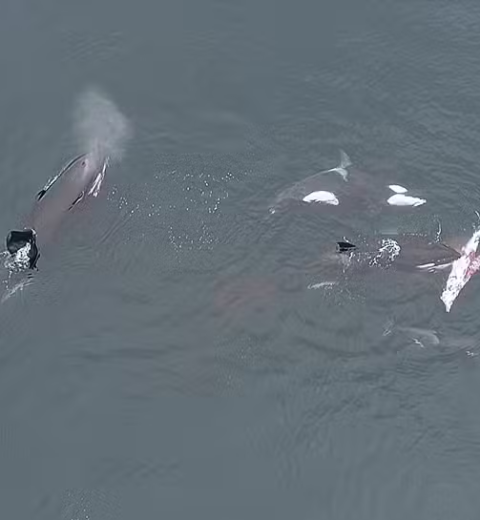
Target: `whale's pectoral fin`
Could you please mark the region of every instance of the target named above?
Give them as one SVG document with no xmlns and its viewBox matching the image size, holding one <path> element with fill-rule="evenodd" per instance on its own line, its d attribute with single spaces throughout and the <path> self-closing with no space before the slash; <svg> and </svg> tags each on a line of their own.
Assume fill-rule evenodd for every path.
<svg viewBox="0 0 480 520">
<path fill-rule="evenodd" d="M 85 154 L 82 154 L 70 161 L 67 165 L 63 167 L 61 171 L 48 181 L 42 189 L 37 193 L 36 198 L 37 202 L 41 200 L 56 181 L 70 169 L 77 161 L 85 156 Z"/>
<path fill-rule="evenodd" d="M 349 242 L 343 241 L 339 241 L 341 242 L 337 242 L 337 252 L 341 253 L 350 252 L 351 252 L 358 247 L 357 246 Z"/>
<path fill-rule="evenodd" d="M 104 176 L 105 176 L 105 172 L 103 171 L 98 174 L 93 183 L 88 193 L 88 195 L 92 195 L 95 197 L 97 197 L 100 191 L 100 188 L 103 182 Z"/>
<path fill-rule="evenodd" d="M 95 197 L 97 197 L 100 191 L 100 189 L 104 179 L 109 162 L 109 158 L 107 157 L 103 165 L 102 169 L 98 174 L 93 182 L 91 187 L 88 192 L 88 195 L 92 195 Z"/>
<path fill-rule="evenodd" d="M 46 193 L 48 191 L 45 189 L 41 189 L 36 195 L 36 199 L 37 201 L 41 200 Z"/>
<path fill-rule="evenodd" d="M 85 195 L 85 191 L 82 191 L 79 195 L 72 203 L 68 209 L 70 210 L 76 205 L 83 199 Z"/>
<path fill-rule="evenodd" d="M 60 175 L 61 174 L 58 174 L 48 181 L 42 189 L 37 193 L 36 198 L 37 202 L 41 200 L 46 194 L 51 187 L 58 179 Z"/>
<path fill-rule="evenodd" d="M 42 189 L 37 193 L 36 198 L 37 202 L 41 200 L 46 194 L 48 191 L 58 179 L 63 172 L 59 173 L 61 174 L 58 174 L 48 181 Z"/>
</svg>

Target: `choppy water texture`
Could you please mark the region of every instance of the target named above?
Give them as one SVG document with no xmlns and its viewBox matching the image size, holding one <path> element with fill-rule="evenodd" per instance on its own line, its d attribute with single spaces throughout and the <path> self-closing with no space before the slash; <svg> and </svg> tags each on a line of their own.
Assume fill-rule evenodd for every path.
<svg viewBox="0 0 480 520">
<path fill-rule="evenodd" d="M 448 315 L 440 299 L 442 282 L 430 277 L 413 278 L 382 272 L 350 279 L 339 285 L 325 284 L 316 262 L 328 243 L 380 231 L 416 231 L 434 237 L 440 220 L 443 233 L 471 235 L 479 207 L 480 5 L 470 0 L 406 1 L 349 0 L 314 2 L 232 1 L 21 1 L 4 3 L 0 20 L 0 68 L 2 72 L 0 147 L 0 211 L 3 233 L 15 228 L 31 207 L 35 193 L 76 153 L 108 111 L 108 103 L 86 113 L 84 93 L 96 85 L 125 115 L 125 144 L 110 167 L 100 193 L 66 220 L 60 239 L 42 253 L 38 272 L 0 305 L 0 500 L 3 519 L 235 519 L 476 520 L 480 509 L 480 356 L 480 277 L 472 278 Z M 279 193 L 301 179 L 338 164 L 340 148 L 346 151 L 356 167 L 381 183 L 408 186 L 425 196 L 429 203 L 413 210 L 384 212 L 377 218 L 353 214 L 345 219 L 303 208 L 271 215 L 267 208 Z M 107 119 L 102 138 L 115 140 L 118 123 Z"/>
</svg>

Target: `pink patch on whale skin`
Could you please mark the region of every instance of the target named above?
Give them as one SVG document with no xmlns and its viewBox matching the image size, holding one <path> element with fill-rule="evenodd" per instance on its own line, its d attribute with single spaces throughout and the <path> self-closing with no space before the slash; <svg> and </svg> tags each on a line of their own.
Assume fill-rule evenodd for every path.
<svg viewBox="0 0 480 520">
<path fill-rule="evenodd" d="M 451 271 L 446 283 L 445 288 L 440 298 L 444 302 L 447 313 L 449 312 L 455 300 L 463 288 L 469 280 L 480 268 L 480 256 L 475 255 L 480 239 L 480 230 L 477 230 L 462 250 L 462 256 L 453 262 Z"/>
<path fill-rule="evenodd" d="M 480 255 L 476 255 L 472 252 L 469 256 L 470 262 L 466 275 L 466 281 L 468 281 L 480 268 Z"/>
<path fill-rule="evenodd" d="M 229 318 L 237 318 L 244 317 L 245 313 L 252 313 L 261 312 L 266 308 L 270 306 L 278 290 L 277 285 L 271 280 L 265 279 L 254 278 L 243 278 L 219 284 L 215 292 L 214 303 L 216 312 Z"/>
</svg>

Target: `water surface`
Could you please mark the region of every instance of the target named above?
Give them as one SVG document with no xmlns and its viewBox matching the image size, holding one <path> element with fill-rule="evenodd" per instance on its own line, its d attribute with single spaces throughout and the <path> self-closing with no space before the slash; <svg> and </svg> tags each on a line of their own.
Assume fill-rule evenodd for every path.
<svg viewBox="0 0 480 520">
<path fill-rule="evenodd" d="M 74 102 L 90 84 L 100 85 L 130 121 L 134 132 L 122 161 L 110 168 L 101 195 L 65 223 L 63 237 L 43 253 L 34 283 L 0 306 L 1 505 L 4 517 L 75 520 L 150 518 L 263 519 L 477 519 L 479 507 L 480 449 L 478 279 L 473 278 L 447 316 L 440 300 L 441 281 L 410 281 L 384 273 L 352 281 L 339 292 L 306 290 L 319 279 L 307 269 L 329 242 L 386 227 L 435 234 L 439 218 L 445 232 L 470 234 L 478 205 L 479 36 L 480 8 L 475 2 L 344 0 L 340 2 L 206 1 L 74 2 L 7 1 L 0 16 L 0 65 L 2 72 L 0 147 L 0 215 L 5 236 L 29 209 L 36 191 L 78 151 L 72 130 Z M 342 220 L 306 211 L 269 216 L 268 204 L 281 189 L 338 161 L 340 148 L 380 182 L 393 182 L 421 190 L 430 202 L 418 212 L 395 213 L 375 221 L 361 215 Z M 458 341 L 422 348 L 403 335 L 382 336 L 386 323 L 392 319 L 404 326 L 438 329 Z"/>
</svg>

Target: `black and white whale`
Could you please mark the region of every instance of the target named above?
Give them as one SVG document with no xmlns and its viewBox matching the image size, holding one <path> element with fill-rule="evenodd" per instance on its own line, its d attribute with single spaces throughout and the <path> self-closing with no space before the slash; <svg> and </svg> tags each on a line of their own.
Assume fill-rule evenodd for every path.
<svg viewBox="0 0 480 520">
<path fill-rule="evenodd" d="M 461 257 L 461 249 L 456 249 L 445 242 L 433 241 L 424 236 L 404 234 L 405 235 L 380 235 L 359 241 L 355 244 L 350 241 L 340 241 L 328 251 L 324 251 L 313 265 L 315 271 L 321 275 L 322 280 L 317 283 L 311 284 L 310 288 L 317 289 L 322 287 L 331 286 L 360 275 L 374 274 L 378 269 L 407 273 L 430 273 L 447 272 L 452 267 L 453 263 Z"/>
<path fill-rule="evenodd" d="M 10 231 L 7 236 L 6 243 L 8 252 L 15 257 L 18 263 L 30 268 L 35 268 L 39 257 L 39 248 L 51 240 L 59 228 L 67 213 L 89 196 L 97 197 L 106 172 L 108 164 L 108 157 L 99 151 L 79 155 L 71 161 L 37 193 L 33 208 L 25 221 L 23 229 Z"/>
<path fill-rule="evenodd" d="M 376 213 L 386 207 L 415 207 L 426 204 L 426 199 L 398 184 L 384 184 L 372 175 L 355 168 L 351 175 L 349 171 L 353 163 L 345 152 L 341 151 L 340 163 L 337 167 L 320 172 L 295 183 L 278 194 L 270 206 L 270 212 L 274 213 L 280 210 L 293 205 L 305 206 L 309 205 L 322 208 L 327 208 L 332 212 L 354 212 L 367 211 L 371 213 Z"/>
<path fill-rule="evenodd" d="M 318 283 L 312 284 L 308 287 L 314 289 L 335 285 L 344 278 L 357 273 L 374 272 L 375 268 L 413 273 L 445 273 L 446 282 L 441 297 L 447 312 L 450 312 L 452 306 L 459 294 L 472 276 L 480 270 L 480 256 L 476 253 L 480 242 L 480 230 L 477 229 L 469 239 L 461 245 L 457 238 L 443 242 L 430 240 L 426 237 L 417 235 L 380 236 L 366 241 L 359 246 L 347 241 L 337 242 L 335 251 L 323 253 L 319 263 L 323 268 L 323 276 L 327 275 L 327 279 Z"/>
<path fill-rule="evenodd" d="M 444 242 L 433 241 L 424 236 L 406 234 L 393 236 L 387 235 L 380 235 L 372 239 L 367 240 L 357 245 L 349 241 L 343 241 L 337 242 L 335 251 L 328 252 L 323 255 L 321 263 L 331 266 L 335 265 L 343 272 L 369 269 L 374 268 L 392 269 L 407 272 L 426 272 L 430 273 L 441 272 L 449 269 L 455 261 L 461 257 L 462 251 L 454 248 Z"/>
</svg>

